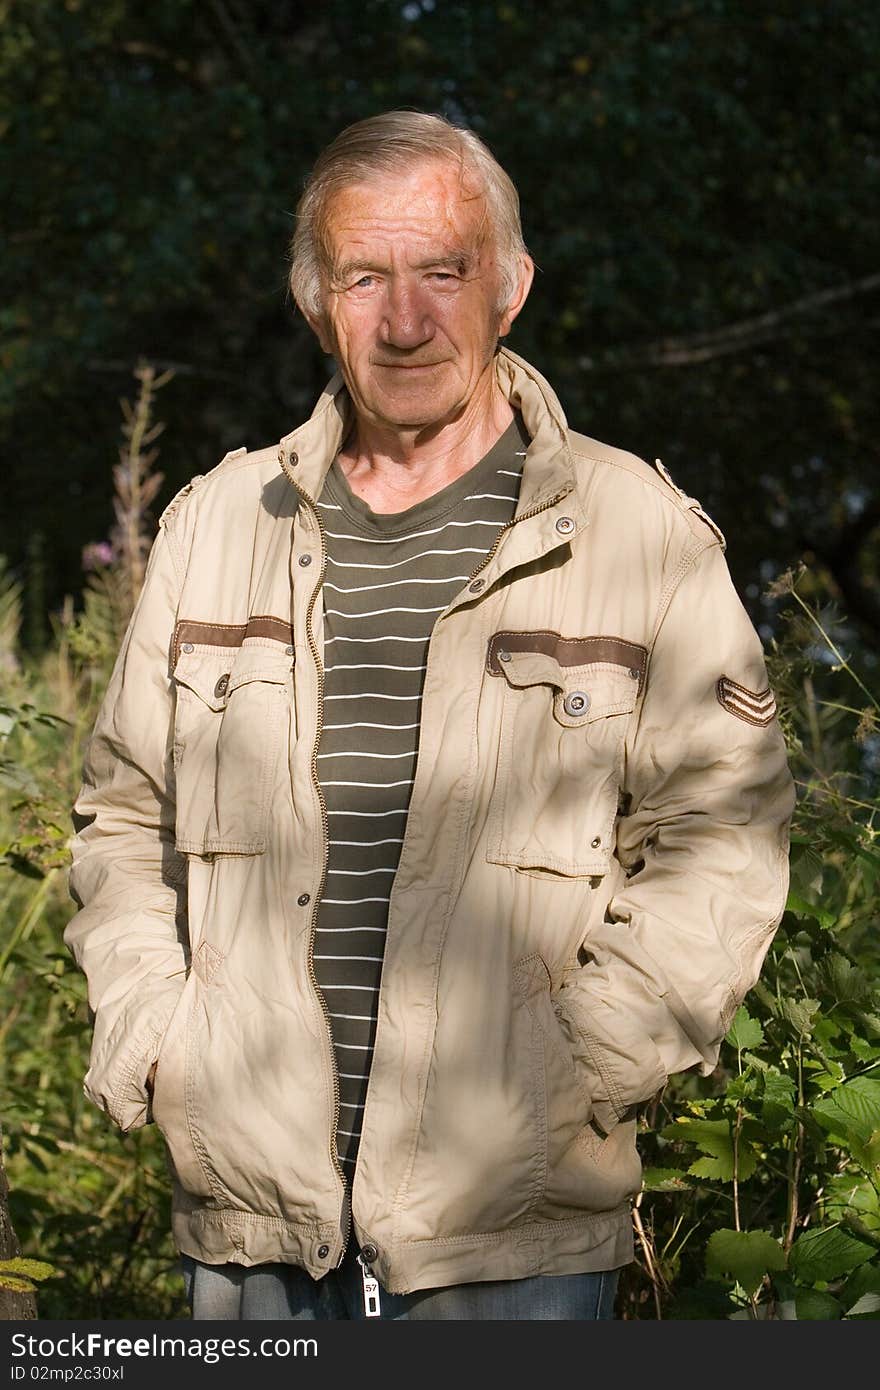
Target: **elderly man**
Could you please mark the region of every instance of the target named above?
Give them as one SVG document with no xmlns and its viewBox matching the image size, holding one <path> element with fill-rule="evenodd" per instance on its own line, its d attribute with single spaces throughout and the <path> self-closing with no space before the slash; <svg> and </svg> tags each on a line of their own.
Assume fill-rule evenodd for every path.
<svg viewBox="0 0 880 1390">
<path fill-rule="evenodd" d="M 662 469 L 571 431 L 550 386 L 532 367 L 501 347 L 533 280 L 512 183 L 475 135 L 424 113 L 392 112 L 348 128 L 321 155 L 299 205 L 291 279 L 296 301 L 339 369 L 308 420 L 270 449 L 234 452 L 169 506 L 87 757 L 72 885 L 81 907 L 66 937 L 88 977 L 96 1031 L 86 1091 L 124 1131 L 154 1117 L 166 1138 L 174 1186 L 174 1228 L 196 1318 L 587 1318 L 610 1317 L 617 1270 L 631 1259 L 630 1200 L 641 1184 L 634 1115 L 674 1071 L 711 1070 L 736 1007 L 756 977 L 785 900 L 791 781 L 758 640 L 730 584 L 719 531 Z"/>
</svg>

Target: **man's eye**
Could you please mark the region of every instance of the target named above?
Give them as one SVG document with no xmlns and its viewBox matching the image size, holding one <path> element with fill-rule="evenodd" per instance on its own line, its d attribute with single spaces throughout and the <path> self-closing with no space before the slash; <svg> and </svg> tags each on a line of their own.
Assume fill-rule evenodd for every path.
<svg viewBox="0 0 880 1390">
<path fill-rule="evenodd" d="M 457 278 L 452 272 L 431 272 L 429 278 L 437 282 L 452 282 Z"/>
<path fill-rule="evenodd" d="M 375 282 L 375 277 L 369 274 L 365 274 L 358 278 L 354 283 L 353 288 L 371 288 Z"/>
</svg>

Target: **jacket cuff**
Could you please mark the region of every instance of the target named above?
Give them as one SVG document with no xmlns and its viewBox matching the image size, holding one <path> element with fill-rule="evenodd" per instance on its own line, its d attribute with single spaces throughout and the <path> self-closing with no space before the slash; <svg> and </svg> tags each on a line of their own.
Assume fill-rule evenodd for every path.
<svg viewBox="0 0 880 1390">
<path fill-rule="evenodd" d="M 557 1016 L 567 1034 L 587 1092 L 592 1098 L 592 1118 L 607 1136 L 620 1121 L 632 1118 L 637 1107 L 648 1100 L 664 1086 L 669 1077 L 653 1039 L 646 1033 L 623 1038 L 603 1038 L 596 1029 L 592 1015 L 584 1008 L 581 1000 L 565 999 L 565 1006 L 557 1009 Z"/>
<path fill-rule="evenodd" d="M 97 1069 L 94 1065 L 85 1077 L 84 1094 L 106 1113 L 122 1132 L 128 1132 L 141 1127 L 151 1120 L 151 1099 L 146 1086 L 146 1079 L 152 1064 L 156 1061 L 165 1030 L 163 1026 L 136 1040 L 117 1067 L 115 1085 L 101 1087 L 96 1076 Z"/>
</svg>

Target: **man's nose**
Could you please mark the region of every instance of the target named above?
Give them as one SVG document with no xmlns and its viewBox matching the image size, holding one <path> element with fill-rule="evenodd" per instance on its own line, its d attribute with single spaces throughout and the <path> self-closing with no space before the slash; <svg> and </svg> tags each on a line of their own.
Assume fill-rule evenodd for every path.
<svg viewBox="0 0 880 1390">
<path fill-rule="evenodd" d="M 436 329 L 427 304 L 416 287 L 399 282 L 389 285 L 381 327 L 382 340 L 391 346 L 403 349 L 413 349 L 432 339 Z"/>
</svg>

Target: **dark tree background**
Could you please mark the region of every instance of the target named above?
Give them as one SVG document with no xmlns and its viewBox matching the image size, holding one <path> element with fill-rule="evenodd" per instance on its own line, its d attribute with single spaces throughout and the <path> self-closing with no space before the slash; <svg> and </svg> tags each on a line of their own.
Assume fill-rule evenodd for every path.
<svg viewBox="0 0 880 1390">
<path fill-rule="evenodd" d="M 27 583 L 30 641 L 38 645 L 48 611 L 81 586 L 81 547 L 108 534 L 120 395 L 129 395 L 138 358 L 176 371 L 162 395 L 164 500 L 191 475 L 211 468 L 228 448 L 272 442 L 301 419 L 327 377 L 327 364 L 285 295 L 286 248 L 301 182 L 321 146 L 348 122 L 397 105 L 441 111 L 478 129 L 520 186 L 526 237 L 541 272 L 511 342 L 550 377 L 577 427 L 653 459 L 657 454 L 728 532 L 734 578 L 758 618 L 761 582 L 806 554 L 826 577 L 870 646 L 880 643 L 878 399 L 874 366 L 880 290 L 880 12 L 874 0 L 771 0 L 758 6 L 735 0 L 549 0 L 545 3 L 428 0 L 3 0 L 0 39 L 0 126 L 8 235 L 3 257 L 2 423 L 4 494 L 0 547 Z"/>
</svg>

